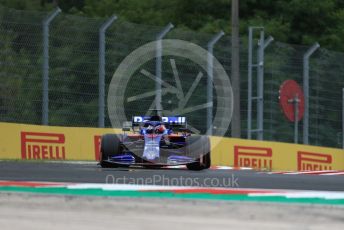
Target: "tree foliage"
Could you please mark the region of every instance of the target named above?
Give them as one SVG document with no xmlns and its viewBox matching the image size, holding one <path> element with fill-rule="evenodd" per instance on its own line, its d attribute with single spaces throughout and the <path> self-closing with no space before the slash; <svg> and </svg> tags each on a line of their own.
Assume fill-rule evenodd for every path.
<svg viewBox="0 0 344 230">
<path fill-rule="evenodd" d="M 216 0 L 212 1 L 206 0 L 171 0 L 167 1 L 157 0 L 43 0 L 39 1 L 35 0 L 0 0 L 0 4 L 10 7 L 21 9 L 49 10 L 58 5 L 64 12 L 95 17 L 108 17 L 115 14 L 124 19 L 131 22 L 161 26 L 165 25 L 170 22 L 174 23 L 177 27 L 183 27 L 198 31 L 209 32 L 216 32 L 220 30 L 230 33 L 231 4 L 231 0 Z M 269 34 L 273 36 L 278 41 L 296 44 L 310 44 L 318 41 L 324 47 L 344 51 L 344 43 L 341 41 L 344 36 L 344 2 L 341 0 L 265 0 L 263 1 L 255 0 L 240 1 L 240 29 L 242 36 L 246 36 L 248 25 L 264 26 Z"/>
</svg>

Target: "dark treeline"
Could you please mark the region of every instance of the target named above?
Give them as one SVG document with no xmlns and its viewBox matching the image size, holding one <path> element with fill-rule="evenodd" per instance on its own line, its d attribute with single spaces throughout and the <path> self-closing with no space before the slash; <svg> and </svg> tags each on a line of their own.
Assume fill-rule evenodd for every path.
<svg viewBox="0 0 344 230">
<path fill-rule="evenodd" d="M 214 33 L 222 29 L 227 33 L 230 33 L 230 24 L 231 0 L 113 0 L 0 0 L 1 5 L 18 9 L 41 10 L 49 10 L 58 5 L 64 12 L 68 13 L 88 16 L 93 17 L 105 17 L 115 14 L 124 19 L 131 22 L 161 26 L 165 25 L 170 21 L 179 27 L 183 27 L 198 31 Z M 296 44 L 303 44 L 308 45 L 318 41 L 325 48 L 344 51 L 344 42 L 342 42 L 344 35 L 344 0 L 266 0 L 262 1 L 256 0 L 240 0 L 240 30 L 242 35 L 246 37 L 248 25 L 263 25 L 269 34 L 275 37 L 278 41 Z"/>
</svg>

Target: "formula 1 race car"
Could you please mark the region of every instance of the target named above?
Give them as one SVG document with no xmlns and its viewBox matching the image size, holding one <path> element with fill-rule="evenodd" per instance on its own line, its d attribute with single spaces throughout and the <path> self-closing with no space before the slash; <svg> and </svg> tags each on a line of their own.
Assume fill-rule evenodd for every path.
<svg viewBox="0 0 344 230">
<path fill-rule="evenodd" d="M 106 134 L 102 136 L 100 153 L 100 164 L 102 168 L 125 166 L 135 165 L 142 166 L 149 168 L 158 168 L 166 166 L 186 165 L 189 170 L 201 170 L 209 168 L 211 163 L 210 156 L 210 142 L 208 136 L 194 136 L 187 128 L 185 117 L 163 117 L 155 115 L 153 116 L 134 116 L 131 122 L 126 122 L 123 128 L 124 134 Z M 133 131 L 130 133 L 125 133 L 129 131 Z"/>
</svg>

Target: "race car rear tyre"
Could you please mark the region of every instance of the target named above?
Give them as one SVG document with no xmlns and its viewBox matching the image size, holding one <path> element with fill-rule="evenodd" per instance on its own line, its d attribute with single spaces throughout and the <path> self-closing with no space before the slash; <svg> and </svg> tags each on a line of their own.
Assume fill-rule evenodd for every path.
<svg viewBox="0 0 344 230">
<path fill-rule="evenodd" d="M 199 158 L 197 158 L 196 162 L 191 163 L 186 165 L 189 170 L 192 170 L 197 171 L 210 168 L 211 163 L 211 159 L 210 154 L 211 156 L 210 147 L 210 141 L 208 137 L 206 136 L 191 136 L 186 139 L 187 153 L 190 156 L 195 156 L 195 154 L 198 154 Z"/>
<path fill-rule="evenodd" d="M 117 155 L 121 153 L 120 136 L 115 134 L 106 134 L 102 136 L 101 141 L 101 153 L 100 164 L 102 168 L 105 168 L 116 167 L 116 164 L 114 164 L 104 161 L 110 158 L 108 157 L 112 155 Z"/>
</svg>

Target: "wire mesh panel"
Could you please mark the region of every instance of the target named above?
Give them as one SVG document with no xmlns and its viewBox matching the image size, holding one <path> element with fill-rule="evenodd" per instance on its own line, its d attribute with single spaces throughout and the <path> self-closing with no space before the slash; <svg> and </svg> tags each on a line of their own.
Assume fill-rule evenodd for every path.
<svg viewBox="0 0 344 230">
<path fill-rule="evenodd" d="M 290 79 L 295 81 L 302 86 L 303 82 L 302 80 L 303 68 L 303 55 L 306 51 L 308 47 L 300 46 L 291 46 L 287 44 L 277 42 L 273 42 L 266 50 L 265 55 L 264 103 L 264 139 L 269 140 L 292 142 L 294 141 L 294 123 L 288 120 L 284 115 L 279 103 L 279 89 L 283 82 Z M 302 122 L 299 123 L 299 143 L 302 139 Z"/>
<path fill-rule="evenodd" d="M 0 7 L 0 98 L 0 120 L 2 121 L 38 124 L 41 122 L 42 94 L 42 74 L 41 70 L 42 56 L 42 20 L 46 17 L 46 13 L 42 13 L 16 10 Z"/>
<path fill-rule="evenodd" d="M 108 29 L 106 39 L 107 48 L 106 53 L 106 84 L 107 96 L 110 83 L 115 72 L 122 61 L 136 49 L 146 44 L 155 40 L 157 35 L 163 28 L 159 27 L 135 24 L 119 20 L 117 21 Z M 147 63 L 142 63 L 132 76 L 120 76 L 128 79 L 127 85 L 122 85 L 121 87 L 125 88 L 124 93 L 125 93 L 123 101 L 116 101 L 113 103 L 120 103 L 125 108 L 126 120 L 131 120 L 131 117 L 137 115 L 145 115 L 151 104 L 155 94 L 155 91 L 151 92 L 155 89 L 155 83 L 154 79 L 150 79 L 140 72 L 143 70 L 155 76 L 154 59 Z M 106 118 L 106 126 L 110 127 L 112 125 L 108 116 Z M 151 94 L 146 95 L 149 91 Z M 129 68 L 135 68 L 134 66 Z"/>
<path fill-rule="evenodd" d="M 340 148 L 342 144 L 341 140 L 342 130 L 341 124 L 342 108 L 342 89 L 344 86 L 344 65 L 341 63 L 344 58 L 344 53 L 329 51 L 325 49 L 320 49 L 314 56 L 311 61 L 310 82 L 310 144 L 314 145 L 331 146 Z"/>
<path fill-rule="evenodd" d="M 206 65 L 200 66 L 192 60 L 186 57 L 180 56 L 163 55 L 161 64 L 162 88 L 162 101 L 163 115 L 172 116 L 186 116 L 188 121 L 188 127 L 193 131 L 199 133 L 206 133 L 206 122 L 207 94 L 207 78 Z M 119 102 L 115 101 L 114 103 L 122 103 L 126 113 L 126 119 L 130 119 L 133 115 L 151 115 L 150 109 L 156 109 L 156 63 L 155 52 L 152 57 L 139 64 L 142 66 L 130 66 L 129 68 L 137 68 L 131 76 L 123 76 L 129 80 L 122 87 L 126 87 L 123 102 Z M 128 23 L 120 22 L 113 25 L 108 33 L 109 55 L 107 60 L 115 60 L 108 63 L 107 70 L 108 73 L 107 80 L 111 79 L 113 71 L 117 68 L 120 61 L 121 61 L 135 49 L 148 43 L 154 41 L 163 28 L 139 25 Z M 206 49 L 207 44 L 213 35 L 209 34 L 202 34 L 178 29 L 174 29 L 167 34 L 166 39 L 181 40 L 194 43 Z M 126 35 L 121 32 L 126 30 Z M 163 50 L 167 47 L 162 47 Z"/>
<path fill-rule="evenodd" d="M 49 125 L 56 125 L 79 126 L 96 126 L 98 117 L 98 49 L 99 45 L 98 32 L 101 25 L 105 20 L 103 19 L 90 19 L 88 18 L 61 14 L 51 23 L 50 30 L 50 48 L 49 46 L 50 55 L 49 110 Z"/>
<path fill-rule="evenodd" d="M 178 86 L 176 81 L 176 73 L 180 79 L 181 85 L 181 90 L 174 95 L 166 95 L 165 98 L 164 106 L 174 113 L 176 113 L 187 117 L 189 127 L 193 132 L 205 133 L 207 129 L 206 118 L 208 104 L 207 103 L 207 66 L 200 66 L 192 60 L 185 57 L 165 57 L 163 64 L 163 78 L 165 78 L 168 83 Z M 166 39 L 178 39 L 194 43 L 203 48 L 203 49 L 207 49 L 207 44 L 211 39 L 213 35 L 209 34 L 203 34 L 176 28 L 167 34 Z M 216 107 L 216 90 L 214 90 L 214 103 Z"/>
</svg>

